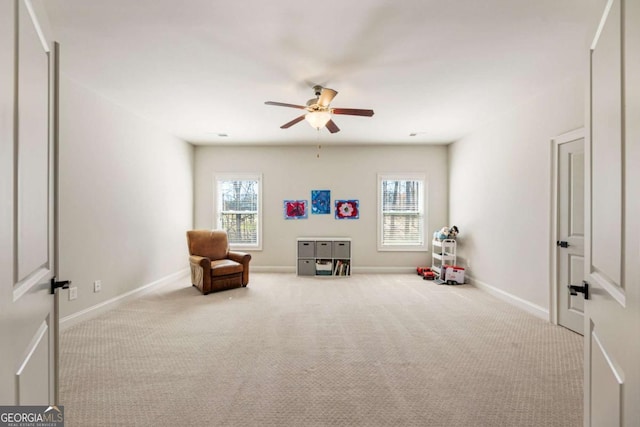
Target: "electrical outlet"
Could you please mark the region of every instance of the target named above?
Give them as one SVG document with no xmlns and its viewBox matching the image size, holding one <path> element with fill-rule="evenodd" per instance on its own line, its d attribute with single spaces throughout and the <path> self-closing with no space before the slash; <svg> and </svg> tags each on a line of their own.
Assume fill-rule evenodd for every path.
<svg viewBox="0 0 640 427">
<path fill-rule="evenodd" d="M 70 287 L 69 290 L 69 301 L 71 301 L 77 299 L 78 293 L 78 288 L 76 287 Z"/>
<path fill-rule="evenodd" d="M 94 292 L 96 293 L 101 291 L 101 285 L 102 287 L 101 280 L 97 280 L 95 281 L 94 282 Z"/>
</svg>

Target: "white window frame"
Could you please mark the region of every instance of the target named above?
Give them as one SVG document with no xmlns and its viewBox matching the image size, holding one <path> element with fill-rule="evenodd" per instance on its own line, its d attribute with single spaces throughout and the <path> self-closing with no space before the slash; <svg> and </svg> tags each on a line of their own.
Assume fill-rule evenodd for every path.
<svg viewBox="0 0 640 427">
<path fill-rule="evenodd" d="M 428 188 L 425 174 L 419 173 L 379 173 L 377 181 L 377 247 L 378 251 L 402 251 L 406 252 L 413 251 L 428 251 L 428 246 L 427 231 L 428 225 L 427 202 Z M 383 190 L 382 185 L 383 181 L 389 180 L 412 181 L 420 181 L 419 206 L 419 214 L 422 219 L 422 242 L 417 242 L 414 244 L 392 244 L 383 242 L 383 232 L 384 216 L 382 203 L 383 199 L 382 194 Z"/>
<path fill-rule="evenodd" d="M 258 181 L 257 198 L 257 225 L 256 236 L 257 242 L 252 244 L 241 244 L 230 242 L 230 248 L 236 250 L 258 251 L 262 250 L 262 236 L 263 222 L 262 195 L 263 189 L 262 174 L 258 173 L 215 173 L 213 179 L 213 208 L 214 220 L 213 229 L 222 229 L 221 216 L 221 207 L 218 181 L 249 180 Z"/>
</svg>

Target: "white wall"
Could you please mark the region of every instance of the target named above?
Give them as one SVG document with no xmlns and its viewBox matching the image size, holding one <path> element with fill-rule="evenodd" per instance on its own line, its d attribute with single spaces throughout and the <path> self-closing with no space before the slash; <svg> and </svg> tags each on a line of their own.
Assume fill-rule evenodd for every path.
<svg viewBox="0 0 640 427">
<path fill-rule="evenodd" d="M 71 279 L 80 292 L 77 300 L 68 302 L 66 291 L 61 299 L 61 317 L 77 312 L 177 272 L 188 267 L 185 231 L 193 226 L 193 146 L 160 131 L 153 125 L 68 79 L 62 78 L 61 85 L 60 142 L 60 279 Z M 102 292 L 93 293 L 93 280 L 102 280 Z"/>
<path fill-rule="evenodd" d="M 545 310 L 549 310 L 550 234 L 551 138 L 584 125 L 584 86 L 579 78 L 564 84 L 499 118 L 449 147 L 450 177 L 450 221 L 459 226 L 461 233 L 459 241 L 459 263 L 467 267 L 469 275 L 481 283 L 491 286 Z"/>
<path fill-rule="evenodd" d="M 196 148 L 195 175 L 195 227 L 209 229 L 214 227 L 213 206 L 213 173 L 230 172 L 257 172 L 263 174 L 263 250 L 252 252 L 252 266 L 285 268 L 294 271 L 296 260 L 296 238 L 303 236 L 352 237 L 352 264 L 355 272 L 363 268 L 380 271 L 407 271 L 417 266 L 430 264 L 430 252 L 377 252 L 376 240 L 377 174 L 381 172 L 421 172 L 426 174 L 428 182 L 429 221 L 427 231 L 438 229 L 447 222 L 447 148 L 443 146 L 323 146 L 317 159 L 318 148 L 314 146 L 298 147 L 289 146 L 271 147 L 226 146 L 208 147 L 200 146 Z M 331 215 L 310 215 L 307 220 L 284 220 L 283 215 L 283 199 L 310 199 L 311 190 L 331 190 L 332 204 L 335 199 L 358 199 L 360 203 L 360 220 L 337 220 Z"/>
</svg>

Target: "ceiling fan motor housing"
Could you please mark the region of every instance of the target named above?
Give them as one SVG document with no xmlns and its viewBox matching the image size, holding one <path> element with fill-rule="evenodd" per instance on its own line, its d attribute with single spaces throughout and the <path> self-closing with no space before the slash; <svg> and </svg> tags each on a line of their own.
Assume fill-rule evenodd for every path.
<svg viewBox="0 0 640 427">
<path fill-rule="evenodd" d="M 320 96 L 322 92 L 323 87 L 319 85 L 315 85 L 313 88 L 316 97 L 314 98 L 309 99 L 306 103 L 306 105 L 310 111 L 315 111 L 323 109 L 318 105 Z"/>
</svg>

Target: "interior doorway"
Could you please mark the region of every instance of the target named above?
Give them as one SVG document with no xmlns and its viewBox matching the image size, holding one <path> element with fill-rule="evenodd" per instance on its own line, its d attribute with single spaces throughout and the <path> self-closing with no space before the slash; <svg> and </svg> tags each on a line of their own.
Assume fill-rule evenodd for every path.
<svg viewBox="0 0 640 427">
<path fill-rule="evenodd" d="M 551 292 L 552 322 L 560 325 L 580 334 L 584 334 L 584 296 L 579 293 L 572 295 L 568 285 L 581 285 L 584 278 L 585 194 L 585 162 L 584 129 L 579 129 L 556 137 L 552 140 L 553 160 L 552 198 L 551 275 L 552 288 Z"/>
</svg>

